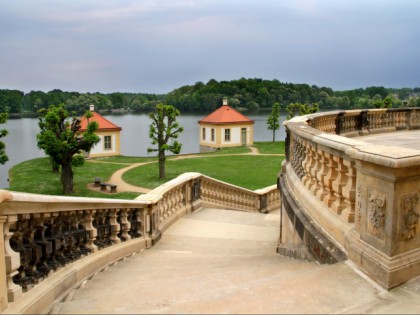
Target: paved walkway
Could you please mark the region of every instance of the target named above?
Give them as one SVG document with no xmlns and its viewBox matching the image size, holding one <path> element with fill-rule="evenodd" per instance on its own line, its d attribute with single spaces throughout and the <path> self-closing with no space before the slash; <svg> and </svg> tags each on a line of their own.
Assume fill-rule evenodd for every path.
<svg viewBox="0 0 420 315">
<path fill-rule="evenodd" d="M 152 163 L 157 163 L 157 161 L 149 161 L 151 162 L 134 163 L 127 166 L 113 173 L 110 179 L 105 181 L 118 185 L 118 192 L 128 191 L 131 192 L 146 193 L 152 190 L 151 189 L 144 187 L 135 186 L 128 183 L 123 180 L 122 177 L 124 173 L 134 168 L 144 165 Z M 173 158 L 174 160 L 181 159 L 204 158 L 211 157 L 218 157 L 222 155 L 194 154 L 188 154 L 186 155 L 180 155 Z M 261 154 L 257 148 L 253 147 L 248 147 L 250 151 L 249 153 L 235 154 L 227 154 L 222 156 L 235 155 L 267 155 L 284 156 L 284 154 Z M 98 191 L 98 187 L 95 187 L 93 183 L 88 184 L 88 188 L 95 191 Z M 91 160 L 91 162 L 100 163 L 110 163 L 106 162 Z M 107 190 L 102 193 L 109 193 L 109 190 Z"/>
<path fill-rule="evenodd" d="M 99 273 L 75 292 L 73 297 L 54 310 L 61 314 L 188 314 L 267 314 L 316 313 L 320 314 L 345 313 L 392 313 L 396 314 L 420 313 L 420 280 L 414 281 L 389 292 L 378 287 L 353 269 L 349 263 L 340 263 L 332 265 L 320 265 L 315 262 L 300 261 L 278 255 L 275 250 L 279 233 L 279 212 L 264 214 L 212 209 L 203 209 L 182 218 L 165 232 L 161 240 L 152 248 L 137 254 Z"/>
</svg>

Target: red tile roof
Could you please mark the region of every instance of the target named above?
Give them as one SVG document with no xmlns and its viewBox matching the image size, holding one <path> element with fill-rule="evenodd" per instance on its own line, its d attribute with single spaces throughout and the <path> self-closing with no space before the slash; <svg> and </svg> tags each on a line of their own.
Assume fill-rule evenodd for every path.
<svg viewBox="0 0 420 315">
<path fill-rule="evenodd" d="M 94 121 L 98 123 L 98 130 L 121 130 L 122 128 L 117 126 L 101 115 L 98 113 L 93 111 L 91 112 L 93 116 L 89 118 L 89 122 L 90 122 Z M 80 131 L 85 131 L 87 128 L 88 123 L 88 119 L 84 116 L 82 117 L 81 118 L 81 127 Z"/>
<path fill-rule="evenodd" d="M 207 116 L 198 122 L 201 124 L 203 123 L 214 124 L 233 124 L 248 123 L 252 124 L 255 122 L 234 109 L 227 105 L 223 105 L 212 113 Z"/>
</svg>

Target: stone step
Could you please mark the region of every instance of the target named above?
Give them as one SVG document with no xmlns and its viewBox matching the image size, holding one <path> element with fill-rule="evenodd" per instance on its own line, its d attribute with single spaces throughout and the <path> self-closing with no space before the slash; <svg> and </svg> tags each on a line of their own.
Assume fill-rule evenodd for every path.
<svg viewBox="0 0 420 315">
<path fill-rule="evenodd" d="M 401 310 L 414 309 L 417 304 L 420 308 L 420 298 L 406 299 L 405 307 L 401 307 L 400 291 L 395 294 L 387 292 L 373 285 L 358 273 L 347 263 L 341 262 L 331 265 L 321 265 L 316 262 L 300 261 L 279 255 L 275 252 L 277 242 L 279 223 L 275 215 L 271 215 L 211 209 L 205 209 L 182 218 L 162 234 L 162 238 L 155 246 L 131 257 L 97 274 L 74 293 L 72 298 L 62 303 L 57 313 L 62 314 L 94 314 L 161 313 L 232 314 L 247 313 L 264 314 L 295 313 L 353 313 L 395 311 L 398 304 Z"/>
</svg>

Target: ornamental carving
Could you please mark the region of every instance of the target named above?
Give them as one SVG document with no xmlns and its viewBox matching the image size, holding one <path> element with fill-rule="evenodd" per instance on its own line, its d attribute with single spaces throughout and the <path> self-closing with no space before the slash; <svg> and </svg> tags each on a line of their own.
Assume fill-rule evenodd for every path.
<svg viewBox="0 0 420 315">
<path fill-rule="evenodd" d="M 382 194 L 377 191 L 370 191 L 368 194 L 368 204 L 367 211 L 368 223 L 367 228 L 369 232 L 379 238 L 384 238 L 384 231 L 386 208 L 386 199 L 385 194 Z"/>
<path fill-rule="evenodd" d="M 356 226 L 360 227 L 362 214 L 362 206 L 363 190 L 362 185 L 359 183 L 356 188 L 356 195 L 357 193 L 356 200 Z"/>
<path fill-rule="evenodd" d="M 401 239 L 407 241 L 415 237 L 417 232 L 417 227 L 419 219 L 418 209 L 419 198 L 418 194 L 413 194 L 406 196 L 402 197 L 402 214 Z"/>
</svg>

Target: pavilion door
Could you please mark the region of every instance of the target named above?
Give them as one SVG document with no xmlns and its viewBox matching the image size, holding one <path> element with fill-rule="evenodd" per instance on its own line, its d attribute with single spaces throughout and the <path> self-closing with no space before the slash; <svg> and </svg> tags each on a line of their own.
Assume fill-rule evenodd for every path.
<svg viewBox="0 0 420 315">
<path fill-rule="evenodd" d="M 242 145 L 246 145 L 247 143 L 247 129 L 245 128 L 241 128 L 241 143 Z"/>
</svg>

